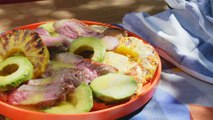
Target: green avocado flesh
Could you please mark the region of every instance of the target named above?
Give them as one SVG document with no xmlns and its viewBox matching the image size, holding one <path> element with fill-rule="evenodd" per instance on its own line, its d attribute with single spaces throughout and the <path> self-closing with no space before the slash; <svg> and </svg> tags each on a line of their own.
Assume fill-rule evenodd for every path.
<svg viewBox="0 0 213 120">
<path fill-rule="evenodd" d="M 69 49 L 69 52 L 76 54 L 82 53 L 83 52 L 87 50 L 93 50 L 94 53 L 91 59 L 94 61 L 101 62 L 104 60 L 104 55 L 106 51 L 106 50 L 101 40 L 94 37 L 81 37 L 73 41 Z"/>
<path fill-rule="evenodd" d="M 49 64 L 53 70 L 59 70 L 65 68 L 75 68 L 75 65 L 71 64 L 63 63 L 65 62 L 54 61 L 50 61 Z"/>
<path fill-rule="evenodd" d="M 93 99 L 92 92 L 89 86 L 83 83 L 75 89 L 74 93 L 73 93 L 68 96 L 66 101 L 59 104 L 59 105 L 49 108 L 42 110 L 47 113 L 61 114 L 65 114 L 82 113 L 89 112 L 93 106 Z"/>
<path fill-rule="evenodd" d="M 33 66 L 31 62 L 25 57 L 21 56 L 12 56 L 14 57 L 10 57 L 1 62 L 0 63 L 0 91 L 6 91 L 10 89 L 8 88 L 12 88 L 16 87 L 22 83 L 32 78 L 33 74 Z"/>
<path fill-rule="evenodd" d="M 39 27 L 44 29 L 50 33 L 50 35 L 54 37 L 54 36 L 58 36 L 59 34 L 55 32 L 55 30 L 53 26 L 54 22 L 49 22 L 44 24 L 43 24 L 39 26 Z"/>
<path fill-rule="evenodd" d="M 135 92 L 137 86 L 136 82 L 133 77 L 127 75 L 119 74 L 109 73 L 109 74 L 101 76 L 93 80 L 90 85 L 93 92 L 96 97 L 103 101 L 111 103 L 129 99 Z"/>
</svg>

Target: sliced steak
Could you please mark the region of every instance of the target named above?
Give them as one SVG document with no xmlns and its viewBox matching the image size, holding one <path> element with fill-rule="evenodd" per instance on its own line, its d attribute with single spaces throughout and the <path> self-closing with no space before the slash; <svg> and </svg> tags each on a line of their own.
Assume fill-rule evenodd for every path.
<svg viewBox="0 0 213 120">
<path fill-rule="evenodd" d="M 66 93 L 65 89 L 62 88 L 66 87 L 62 85 L 64 84 L 60 84 L 52 83 L 54 84 L 40 85 L 42 86 L 27 85 L 23 85 L 9 95 L 8 101 L 10 104 L 17 105 L 31 105 L 41 107 L 53 106 L 54 105 L 58 102 L 64 100 L 65 100 L 66 94 Z"/>
<path fill-rule="evenodd" d="M 77 38 L 81 36 L 97 36 L 98 34 L 97 32 L 93 30 L 87 25 L 80 21 L 76 19 L 70 19 L 68 20 L 61 20 L 54 22 L 53 26 L 54 26 L 56 32 L 68 39 L 72 40 Z"/>
<path fill-rule="evenodd" d="M 65 38 L 64 37 L 60 35 L 56 36 L 51 36 L 49 32 L 42 28 L 36 28 L 35 31 L 41 36 L 42 40 L 45 44 L 46 46 L 51 47 L 55 47 L 66 46 L 66 47 L 70 45 L 70 41 Z"/>
<path fill-rule="evenodd" d="M 54 105 L 61 101 L 65 100 L 68 93 L 72 93 L 76 87 L 80 85 L 80 81 L 78 77 L 75 73 L 76 69 L 64 69 L 60 71 L 55 73 L 56 74 L 47 78 L 39 79 L 35 80 L 31 80 L 27 83 L 29 84 L 23 85 L 21 86 L 10 94 L 8 98 L 8 102 L 11 104 L 16 105 L 31 105 L 41 107 L 53 106 Z"/>
<path fill-rule="evenodd" d="M 108 65 L 96 62 L 94 62 L 88 59 L 84 59 L 83 61 L 79 63 L 73 68 L 62 68 L 58 70 L 54 71 L 54 70 L 49 72 L 52 72 L 50 76 L 45 78 L 39 79 L 31 80 L 26 84 L 21 86 L 10 94 L 9 93 L 8 101 L 10 104 L 17 105 L 31 105 L 39 107 L 47 107 L 55 105 L 59 102 L 60 102 L 66 99 L 66 95 L 73 92 L 76 87 L 80 85 L 81 81 L 82 82 L 89 84 L 91 81 L 99 76 L 109 73 L 113 73 L 118 71 L 115 68 Z"/>
<path fill-rule="evenodd" d="M 83 62 L 82 62 L 77 65 L 78 69 L 80 67 L 85 67 L 89 69 L 97 72 L 98 76 L 104 75 L 108 73 L 116 73 L 118 70 L 115 68 L 109 65 L 97 62 L 95 62 L 89 59 L 84 59 Z"/>
<path fill-rule="evenodd" d="M 81 56 L 73 54 L 68 52 L 64 52 L 64 53 L 57 54 L 55 58 L 57 62 L 58 61 L 63 62 L 69 64 L 74 64 L 72 65 L 77 64 L 83 61 L 84 58 Z"/>
</svg>

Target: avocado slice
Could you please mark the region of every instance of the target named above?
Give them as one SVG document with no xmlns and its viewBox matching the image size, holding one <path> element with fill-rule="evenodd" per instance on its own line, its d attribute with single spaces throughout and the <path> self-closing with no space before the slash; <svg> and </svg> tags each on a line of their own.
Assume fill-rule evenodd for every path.
<svg viewBox="0 0 213 120">
<path fill-rule="evenodd" d="M 47 113 L 61 114 L 65 114 L 82 113 L 89 112 L 93 106 L 93 99 L 92 92 L 89 86 L 83 83 L 81 83 L 81 85 L 76 88 L 74 92 L 74 93 L 68 95 L 67 100 L 63 102 L 56 106 L 49 108 L 42 110 Z"/>
<path fill-rule="evenodd" d="M 93 80 L 90 85 L 93 92 L 95 96 L 101 100 L 106 101 L 104 102 L 112 103 L 119 102 L 125 100 L 127 100 L 134 94 L 137 87 L 137 84 L 133 77 L 126 75 L 122 74 L 110 73 L 109 74 L 101 76 Z"/>
<path fill-rule="evenodd" d="M 78 39 L 74 40 L 71 44 L 70 49 L 69 47 L 69 52 L 76 54 L 80 54 L 80 55 L 86 51 L 93 51 L 94 53 L 91 59 L 94 61 L 101 62 L 104 60 L 104 55 L 106 51 L 106 50 L 101 40 L 97 38 L 93 37 L 79 37 Z"/>
<path fill-rule="evenodd" d="M 10 57 L 1 62 L 0 63 L 0 91 L 6 91 L 12 88 L 16 87 L 22 83 L 32 78 L 33 74 L 33 66 L 31 62 L 25 57 L 21 56 L 12 56 L 14 57 Z"/>
</svg>

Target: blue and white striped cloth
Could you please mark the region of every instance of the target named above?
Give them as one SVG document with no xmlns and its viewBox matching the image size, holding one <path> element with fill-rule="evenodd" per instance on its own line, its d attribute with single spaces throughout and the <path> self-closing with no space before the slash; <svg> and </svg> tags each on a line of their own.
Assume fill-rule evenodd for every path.
<svg viewBox="0 0 213 120">
<path fill-rule="evenodd" d="M 133 32 L 139 35 L 146 40 L 152 44 L 157 50 L 161 56 L 175 65 L 182 70 L 190 75 L 199 79 L 207 82 L 213 84 L 213 0 L 166 0 L 169 6 L 174 9 L 169 9 L 161 13 L 151 16 L 145 13 L 132 13 L 126 14 L 123 19 L 123 23 L 121 26 L 128 30 Z"/>
<path fill-rule="evenodd" d="M 162 59 L 163 67 L 160 83 L 157 90 L 151 100 L 145 106 L 134 112 L 118 120 L 191 120 L 190 115 L 190 111 L 188 107 L 189 104 L 196 104 L 204 106 L 213 107 L 213 95 L 212 93 L 213 89 L 213 85 L 206 82 L 201 81 L 187 74 L 173 65 Z"/>
<path fill-rule="evenodd" d="M 133 113 L 123 118 L 125 120 L 129 119 L 132 120 L 172 120 L 190 120 L 190 112 L 188 108 L 188 104 L 197 104 L 199 105 L 213 107 L 213 93 L 212 95 L 213 87 L 213 0 L 165 0 L 172 9 L 169 9 L 161 13 L 151 16 L 145 13 L 129 13 L 124 16 L 122 27 L 137 34 L 146 40 L 154 46 L 161 56 L 167 60 L 162 59 L 163 69 L 159 86 L 154 96 L 147 105 Z"/>
</svg>

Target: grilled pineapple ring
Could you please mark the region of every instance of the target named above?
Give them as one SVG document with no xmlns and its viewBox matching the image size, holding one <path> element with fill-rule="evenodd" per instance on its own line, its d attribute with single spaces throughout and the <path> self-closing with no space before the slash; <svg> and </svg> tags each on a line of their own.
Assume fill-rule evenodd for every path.
<svg viewBox="0 0 213 120">
<path fill-rule="evenodd" d="M 0 35 L 0 62 L 11 56 L 18 54 L 18 55 L 22 55 L 28 58 L 33 65 L 33 78 L 39 77 L 46 69 L 47 64 L 49 59 L 49 53 L 47 48 L 43 42 L 39 34 L 34 31 L 30 30 L 14 30 L 14 31 Z"/>
<path fill-rule="evenodd" d="M 137 65 L 132 67 L 126 74 L 128 74 L 136 79 L 138 85 L 138 89 L 136 91 L 137 94 L 140 94 L 142 91 L 142 85 L 150 81 L 152 78 L 153 77 L 158 65 L 158 56 L 156 52 L 152 46 L 143 42 L 143 41 L 135 37 L 124 37 L 120 39 L 119 40 L 119 44 L 115 51 L 115 52 L 126 55 L 127 56 L 134 61 L 137 62 Z"/>
</svg>

